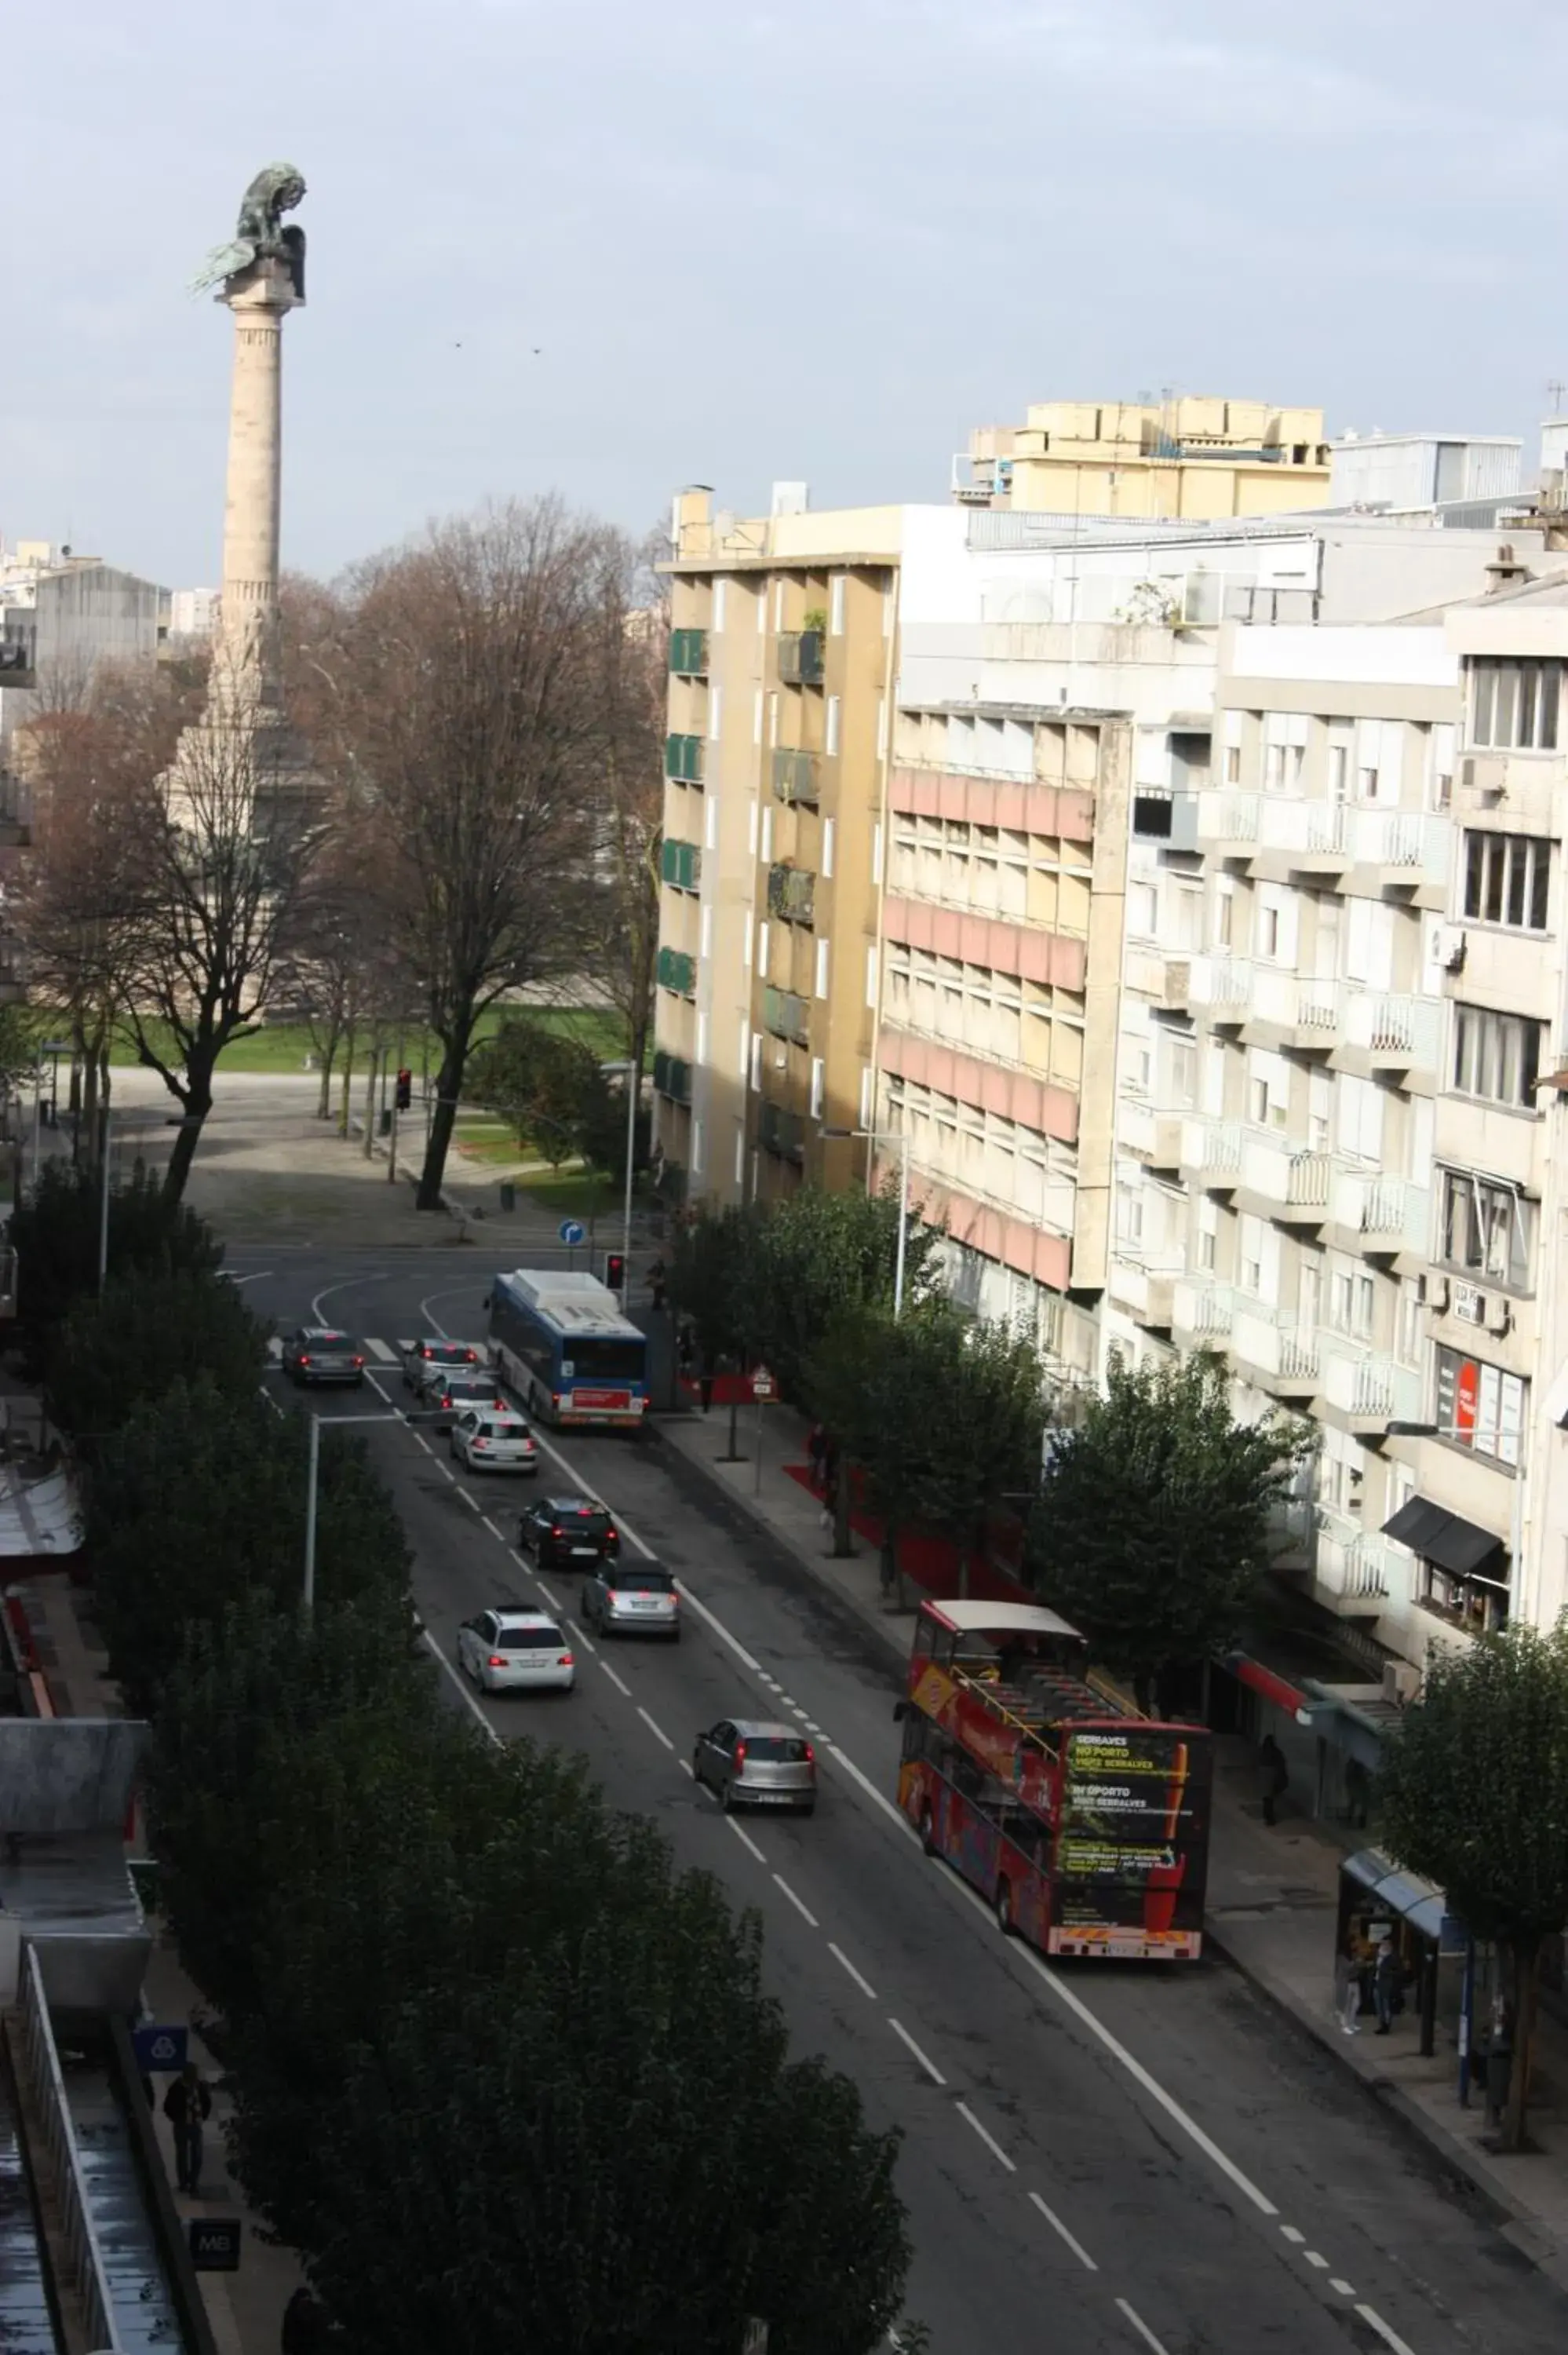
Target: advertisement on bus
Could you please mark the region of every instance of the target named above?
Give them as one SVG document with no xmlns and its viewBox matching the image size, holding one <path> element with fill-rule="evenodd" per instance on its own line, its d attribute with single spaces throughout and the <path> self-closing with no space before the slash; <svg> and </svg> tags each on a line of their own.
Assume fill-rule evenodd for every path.
<svg viewBox="0 0 1568 2355">
<path fill-rule="evenodd" d="M 1054 1868 L 1057 1891 L 1048 1950 L 1071 1954 L 1096 1945 L 1113 1953 L 1134 1932 L 1138 1952 L 1149 1939 L 1202 1932 L 1213 1757 L 1209 1743 L 1188 1730 L 1147 1721 L 1077 1728 L 1065 1733 L 1062 1792 Z"/>
</svg>

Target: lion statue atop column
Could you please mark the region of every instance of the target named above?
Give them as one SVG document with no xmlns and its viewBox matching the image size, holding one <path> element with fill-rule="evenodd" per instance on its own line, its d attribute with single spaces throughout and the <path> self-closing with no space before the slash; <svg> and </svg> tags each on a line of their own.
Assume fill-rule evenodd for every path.
<svg viewBox="0 0 1568 2355">
<path fill-rule="evenodd" d="M 296 299 L 304 300 L 305 232 L 295 225 L 283 226 L 281 215 L 297 208 L 306 194 L 306 183 L 296 166 L 278 162 L 258 172 L 244 194 L 233 241 L 210 252 L 192 287 L 197 293 L 218 284 L 265 260 L 279 260 L 288 267 Z"/>
</svg>

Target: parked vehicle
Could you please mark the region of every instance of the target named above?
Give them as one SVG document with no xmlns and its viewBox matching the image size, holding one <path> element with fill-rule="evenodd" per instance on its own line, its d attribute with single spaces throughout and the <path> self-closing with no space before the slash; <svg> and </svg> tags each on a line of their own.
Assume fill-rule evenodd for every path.
<svg viewBox="0 0 1568 2355">
<path fill-rule="evenodd" d="M 655 1561 L 625 1562 L 614 1558 L 601 1561 L 585 1580 L 581 1598 L 583 1618 L 602 1632 L 625 1632 L 662 1636 L 672 1641 L 680 1639 L 680 1598 L 672 1573 Z"/>
<path fill-rule="evenodd" d="M 402 1374 L 405 1386 L 417 1391 L 423 1386 L 429 1369 L 437 1367 L 447 1369 L 471 1368 L 481 1364 L 481 1351 L 475 1347 L 465 1342 L 430 1337 L 413 1340 L 403 1348 Z"/>
<path fill-rule="evenodd" d="M 537 1447 L 525 1420 L 509 1409 L 497 1410 L 493 1406 L 468 1407 L 456 1416 L 450 1433 L 450 1454 L 471 1470 L 503 1471 L 537 1475 Z"/>
<path fill-rule="evenodd" d="M 726 1813 L 742 1805 L 787 1807 L 809 1816 L 814 1811 L 817 1790 L 816 1757 L 811 1742 L 782 1722 L 744 1720 L 722 1721 L 697 1737 L 693 1762 L 694 1779 L 717 1792 Z"/>
<path fill-rule="evenodd" d="M 355 1339 L 341 1329 L 304 1326 L 283 1337 L 281 1357 L 281 1369 L 290 1379 L 303 1388 L 319 1383 L 344 1383 L 356 1388 L 364 1383 L 366 1359 Z"/>
<path fill-rule="evenodd" d="M 567 1495 L 542 1498 L 521 1518 L 519 1543 L 533 1552 L 541 1568 L 592 1566 L 619 1556 L 620 1536 L 608 1508 L 580 1496 Z"/>
<path fill-rule="evenodd" d="M 493 1608 L 464 1623 L 459 1633 L 458 1654 L 461 1667 L 482 1689 L 492 1692 L 525 1690 L 570 1691 L 575 1684 L 575 1660 L 567 1640 L 556 1622 L 543 1613 L 518 1609 Z"/>
</svg>

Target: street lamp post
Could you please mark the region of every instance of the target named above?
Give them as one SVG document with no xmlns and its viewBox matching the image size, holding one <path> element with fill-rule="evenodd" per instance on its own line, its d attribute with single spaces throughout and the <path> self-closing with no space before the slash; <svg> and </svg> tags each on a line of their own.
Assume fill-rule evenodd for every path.
<svg viewBox="0 0 1568 2355">
<path fill-rule="evenodd" d="M 313 1615 L 314 1599 L 321 1417 L 313 1412 L 309 1417 L 309 1448 L 302 1602 L 306 1619 Z"/>
<path fill-rule="evenodd" d="M 895 1322 L 901 1316 L 905 1291 L 906 1242 L 909 1206 L 909 1173 L 908 1134 L 904 1128 L 882 1133 L 868 1127 L 849 1128 L 821 1124 L 818 1133 L 825 1140 L 865 1139 L 873 1147 L 895 1142 L 898 1146 L 900 1172 L 898 1207 L 899 1211 L 895 1252 L 894 1313 Z"/>
</svg>

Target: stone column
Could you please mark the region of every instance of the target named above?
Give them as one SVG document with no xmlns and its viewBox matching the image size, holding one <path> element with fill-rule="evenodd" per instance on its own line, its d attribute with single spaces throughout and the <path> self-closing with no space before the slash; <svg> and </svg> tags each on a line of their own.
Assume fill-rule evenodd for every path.
<svg viewBox="0 0 1568 2355">
<path fill-rule="evenodd" d="M 286 263 L 267 259 L 228 279 L 218 298 L 233 314 L 235 331 L 220 610 L 212 698 L 230 715 L 263 726 L 281 716 L 277 645 L 281 473 L 281 336 L 283 318 L 298 301 Z"/>
</svg>

